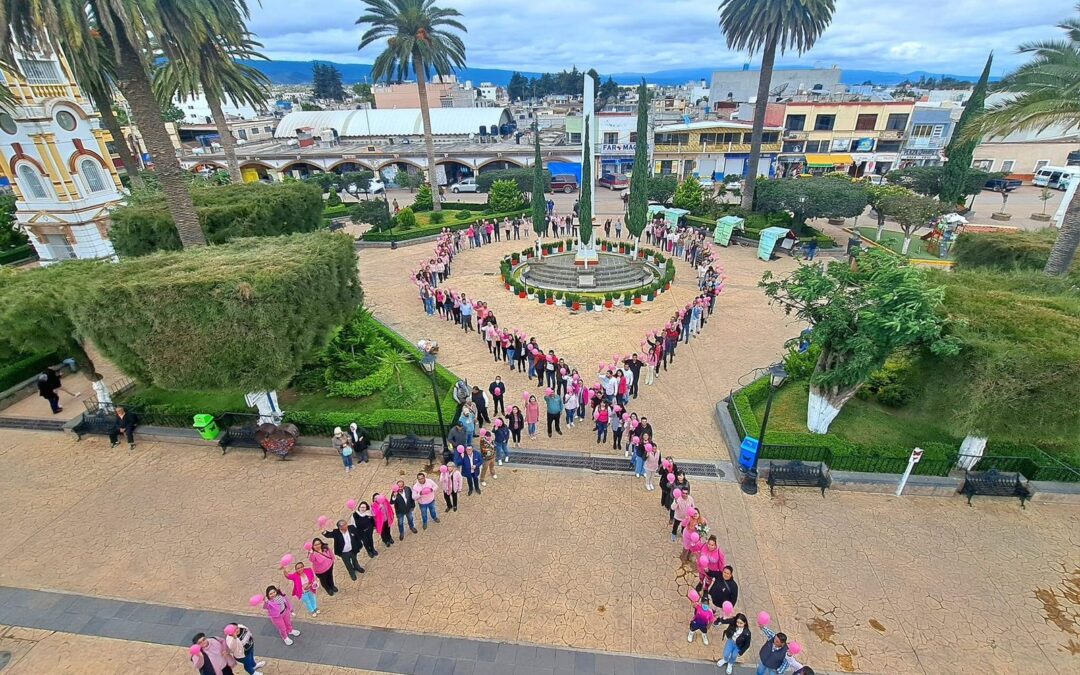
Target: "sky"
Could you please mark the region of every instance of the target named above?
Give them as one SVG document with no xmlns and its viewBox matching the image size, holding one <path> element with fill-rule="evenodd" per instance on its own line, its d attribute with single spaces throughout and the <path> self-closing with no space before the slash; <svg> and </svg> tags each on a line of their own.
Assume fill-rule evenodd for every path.
<svg viewBox="0 0 1080 675">
<path fill-rule="evenodd" d="M 458 8 L 468 32 L 464 37 L 469 67 L 546 72 L 578 67 L 583 70 L 593 67 L 600 73 L 649 72 L 682 68 L 740 67 L 748 58 L 747 54 L 728 50 L 718 26 L 718 0 L 550 0 L 509 3 L 504 0 L 442 0 L 438 6 Z M 1075 12 L 1072 1 L 1030 2 L 1023 0 L 837 0 L 832 23 L 811 51 L 802 56 L 792 53 L 778 57 L 778 64 L 904 72 L 917 70 L 977 76 L 990 50 L 996 51 L 992 75 L 1001 75 L 1026 59 L 1014 52 L 1021 42 L 1060 37 L 1054 25 Z M 312 4 L 295 0 L 261 0 L 261 6 L 251 2 L 252 19 L 248 27 L 257 34 L 267 56 L 279 60 L 317 60 L 370 63 L 381 49 L 374 45 L 358 53 L 357 48 L 363 27 L 354 24 L 365 7 L 360 0 L 317 0 Z"/>
</svg>

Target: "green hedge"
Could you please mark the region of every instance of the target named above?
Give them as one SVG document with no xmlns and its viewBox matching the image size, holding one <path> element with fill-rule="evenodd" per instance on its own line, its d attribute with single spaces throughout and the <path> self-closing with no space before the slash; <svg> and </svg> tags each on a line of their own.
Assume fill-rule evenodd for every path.
<svg viewBox="0 0 1080 675">
<path fill-rule="evenodd" d="M 268 236 L 314 231 L 322 226 L 324 202 L 319 186 L 297 181 L 267 184 L 258 182 L 217 186 L 204 186 L 190 188 L 200 223 L 209 243 L 220 244 L 239 237 Z M 114 210 L 111 215 L 113 223 L 109 236 L 118 255 L 125 257 L 141 256 L 161 250 L 173 251 L 181 249 L 179 237 L 165 202 L 165 195 L 132 203 Z"/>
<path fill-rule="evenodd" d="M 1042 270 L 1048 260 L 1050 252 L 1058 232 L 1051 227 L 1036 231 L 998 232 L 965 232 L 959 236 L 951 252 L 954 257 L 956 269 L 990 268 L 1000 270 Z M 1079 261 L 1073 268 L 1074 274 L 1080 267 Z"/>
<path fill-rule="evenodd" d="M 33 260 L 37 258 L 36 252 L 30 244 L 18 246 L 0 252 L 0 265 L 16 263 Z"/>
<path fill-rule="evenodd" d="M 0 369 L 0 391 L 5 390 L 22 382 L 39 373 L 48 367 L 59 363 L 63 358 L 52 352 L 28 355 L 1 368 Z"/>
<path fill-rule="evenodd" d="M 445 221 L 439 224 L 402 231 L 396 231 L 392 232 L 386 231 L 379 232 L 369 231 L 363 235 L 362 240 L 372 242 L 400 242 L 439 234 L 445 227 L 453 231 L 466 229 L 471 224 L 486 219 L 500 220 L 505 217 L 511 218 L 525 214 L 529 210 L 524 208 L 508 212 L 487 214 L 481 213 L 467 220 Z M 455 210 L 447 209 L 448 214 L 452 214 Z"/>
<path fill-rule="evenodd" d="M 323 220 L 349 216 L 350 207 L 354 204 L 346 204 L 342 203 L 335 206 L 328 206 L 323 209 L 322 216 Z"/>
</svg>

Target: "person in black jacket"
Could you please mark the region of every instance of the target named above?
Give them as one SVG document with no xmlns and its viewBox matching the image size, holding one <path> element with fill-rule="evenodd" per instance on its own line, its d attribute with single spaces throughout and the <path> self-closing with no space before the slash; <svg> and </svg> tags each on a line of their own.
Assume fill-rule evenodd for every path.
<svg viewBox="0 0 1080 675">
<path fill-rule="evenodd" d="M 627 393 L 635 399 L 638 397 L 638 385 L 641 371 L 645 364 L 639 357 L 637 353 L 633 353 L 630 359 L 624 360 L 624 364 L 633 374 L 633 380 Z"/>
<path fill-rule="evenodd" d="M 398 480 L 392 491 L 391 501 L 394 507 L 399 531 L 399 541 L 403 540 L 404 536 L 405 522 L 407 518 L 410 531 L 415 534 L 417 533 L 414 523 L 414 519 L 413 512 L 415 508 L 415 502 L 411 487 L 405 485 L 404 481 Z"/>
<path fill-rule="evenodd" d="M 378 557 L 378 553 L 375 549 L 373 541 L 375 526 L 375 522 L 368 502 L 363 501 L 358 504 L 352 518 L 353 524 L 363 546 L 370 558 Z"/>
<path fill-rule="evenodd" d="M 369 463 L 369 458 L 368 447 L 370 446 L 367 431 L 360 427 L 354 422 L 349 425 L 349 430 L 347 433 L 348 440 L 354 451 L 357 463 Z"/>
<path fill-rule="evenodd" d="M 129 444 L 129 449 L 133 450 L 135 446 L 134 437 L 134 433 L 135 429 L 138 424 L 138 417 L 132 412 L 126 411 L 125 407 L 117 407 L 115 413 L 115 418 L 109 432 L 111 447 L 116 447 L 119 443 L 119 436 L 122 432 L 126 437 Z"/>
<path fill-rule="evenodd" d="M 476 386 L 472 387 L 471 399 L 477 410 L 476 422 L 478 427 L 483 427 L 484 423 L 490 424 L 490 418 L 488 410 L 486 398 L 481 390 Z"/>
<path fill-rule="evenodd" d="M 728 618 L 718 618 L 714 625 L 726 624 L 723 634 L 725 641 L 722 659 L 717 661 L 717 667 L 726 667 L 726 674 L 731 675 L 735 663 L 738 657 L 743 655 L 749 649 L 751 638 L 751 630 L 745 615 L 740 613 Z"/>
<path fill-rule="evenodd" d="M 506 414 L 504 399 L 506 392 L 506 386 L 503 382 L 500 376 L 496 376 L 493 382 L 490 383 L 488 390 L 492 397 L 493 405 L 492 412 L 497 415 L 501 412 L 502 414 Z"/>
<path fill-rule="evenodd" d="M 324 532 L 323 535 L 333 539 L 335 555 L 341 558 L 352 580 L 357 580 L 357 573 L 364 574 L 365 570 L 359 564 L 356 557 L 361 545 L 359 535 L 355 526 L 347 524 L 346 520 L 338 520 L 337 529 Z"/>
<path fill-rule="evenodd" d="M 736 606 L 739 595 L 739 588 L 737 583 L 733 577 L 733 569 L 730 565 L 726 565 L 719 573 L 710 571 L 709 574 L 713 581 L 708 591 L 714 605 L 718 608 L 722 608 L 724 602 L 730 602 L 732 606 Z"/>
</svg>

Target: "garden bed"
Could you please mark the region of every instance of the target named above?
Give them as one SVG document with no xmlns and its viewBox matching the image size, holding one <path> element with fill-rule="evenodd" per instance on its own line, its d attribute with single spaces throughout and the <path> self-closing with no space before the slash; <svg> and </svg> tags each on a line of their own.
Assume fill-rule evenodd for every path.
<svg viewBox="0 0 1080 675">
<path fill-rule="evenodd" d="M 875 242 L 877 227 L 860 227 L 856 229 L 863 238 L 899 255 L 905 255 L 901 253 L 904 237 L 903 233 L 887 229 L 883 231 L 881 242 Z M 922 240 L 916 235 L 912 239 L 908 252 L 905 257 L 917 260 L 942 260 L 953 261 L 952 251 L 946 258 L 941 258 L 927 250 L 927 242 Z"/>
</svg>

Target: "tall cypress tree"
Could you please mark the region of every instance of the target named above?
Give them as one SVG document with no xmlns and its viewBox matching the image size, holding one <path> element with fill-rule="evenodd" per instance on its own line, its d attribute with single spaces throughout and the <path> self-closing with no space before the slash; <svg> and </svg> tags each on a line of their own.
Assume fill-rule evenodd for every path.
<svg viewBox="0 0 1080 675">
<path fill-rule="evenodd" d="M 592 159 L 592 149 L 589 124 L 592 119 L 587 117 L 584 122 L 583 137 L 582 136 L 583 150 L 582 175 L 581 184 L 582 189 L 578 205 L 578 211 L 580 234 L 580 241 L 587 246 L 592 240 L 592 208 L 591 201 L 592 169 L 591 165 Z"/>
<path fill-rule="evenodd" d="M 546 215 L 546 204 L 544 196 L 544 187 L 543 166 L 541 158 L 538 123 L 533 122 L 534 150 L 533 181 L 531 201 L 532 227 L 538 236 L 546 229 L 544 223 Z"/>
<path fill-rule="evenodd" d="M 639 238 L 644 231 L 647 223 L 648 199 L 648 183 L 652 173 L 648 158 L 649 128 L 648 117 L 649 113 L 648 96 L 645 80 L 643 78 L 638 88 L 636 143 L 632 178 L 628 203 L 627 228 L 632 237 Z"/>
<path fill-rule="evenodd" d="M 966 138 L 964 132 L 974 118 L 983 112 L 988 85 L 988 81 L 993 55 L 991 51 L 981 76 L 974 88 L 972 93 L 953 132 L 951 140 L 945 150 L 947 160 L 943 172 L 939 197 L 940 201 L 951 205 L 959 202 L 963 199 L 968 174 L 973 158 L 974 151 L 979 142 L 978 138 Z"/>
</svg>

